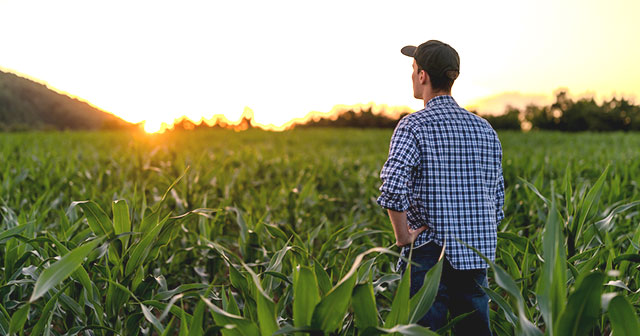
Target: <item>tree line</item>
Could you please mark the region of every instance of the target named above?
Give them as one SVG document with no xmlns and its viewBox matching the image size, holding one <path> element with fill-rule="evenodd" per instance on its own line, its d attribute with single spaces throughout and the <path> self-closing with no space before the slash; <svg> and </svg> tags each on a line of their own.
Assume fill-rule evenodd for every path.
<svg viewBox="0 0 640 336">
<path fill-rule="evenodd" d="M 510 130 L 532 129 L 537 130 L 553 130 L 569 132 L 588 131 L 598 132 L 617 131 L 640 131 L 640 106 L 633 104 L 630 100 L 623 98 L 612 98 L 599 104 L 592 98 L 582 98 L 575 101 L 571 99 L 566 91 L 561 91 L 557 93 L 555 102 L 549 106 L 529 105 L 522 110 L 512 107 L 508 107 L 503 115 L 495 116 L 483 116 L 495 129 Z"/>
<path fill-rule="evenodd" d="M 496 116 L 488 115 L 481 115 L 497 130 L 552 130 L 569 132 L 588 131 L 598 132 L 617 131 L 640 131 L 640 106 L 633 104 L 630 100 L 623 98 L 612 98 L 599 104 L 592 98 L 582 98 L 574 101 L 568 95 L 567 91 L 561 91 L 556 94 L 555 102 L 548 106 L 529 105 L 522 110 L 508 105 L 504 114 Z M 408 113 L 403 113 L 394 118 L 384 114 L 375 114 L 369 109 L 360 111 L 349 110 L 331 118 L 327 117 L 315 120 L 310 120 L 302 124 L 295 125 L 296 128 L 331 127 L 382 128 L 394 128 L 399 120 Z"/>
<path fill-rule="evenodd" d="M 360 111 L 348 110 L 337 115 L 337 117 L 327 117 L 309 120 L 304 123 L 295 125 L 296 128 L 329 127 L 343 127 L 366 128 L 394 128 L 399 120 L 409 113 L 398 114 L 398 117 L 391 117 L 383 113 L 373 114 L 371 107 Z"/>
</svg>

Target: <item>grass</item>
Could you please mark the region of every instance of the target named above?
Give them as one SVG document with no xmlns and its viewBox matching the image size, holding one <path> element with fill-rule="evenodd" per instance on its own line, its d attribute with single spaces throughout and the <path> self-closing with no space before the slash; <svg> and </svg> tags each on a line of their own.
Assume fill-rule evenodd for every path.
<svg viewBox="0 0 640 336">
<path fill-rule="evenodd" d="M 409 299 L 406 279 L 395 273 L 396 250 L 391 227 L 383 210 L 376 203 L 379 171 L 386 158 L 391 130 L 327 129 L 272 133 L 253 130 L 242 132 L 219 130 L 150 136 L 124 133 L 42 133 L 0 134 L 0 334 L 101 335 L 261 335 L 301 333 L 322 334 L 447 334 L 451 330 L 429 331 L 415 325 L 416 311 L 430 307 L 439 276 L 437 267 L 428 274 L 421 294 Z M 640 135 L 631 133 L 592 134 L 528 133 L 500 133 L 504 154 L 503 166 L 506 184 L 505 219 L 499 226 L 497 258 L 490 273 L 491 320 L 496 335 L 533 335 L 638 334 L 640 241 L 639 212 Z"/>
</svg>

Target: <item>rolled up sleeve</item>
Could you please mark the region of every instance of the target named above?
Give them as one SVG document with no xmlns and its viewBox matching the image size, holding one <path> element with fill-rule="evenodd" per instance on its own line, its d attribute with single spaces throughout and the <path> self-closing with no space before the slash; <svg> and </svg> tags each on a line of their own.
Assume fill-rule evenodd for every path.
<svg viewBox="0 0 640 336">
<path fill-rule="evenodd" d="M 496 189 L 495 199 L 496 213 L 496 225 L 499 225 L 504 218 L 504 212 L 503 208 L 504 204 L 505 192 L 504 179 L 502 167 L 502 150 L 499 140 L 496 146 L 496 150 L 498 157 L 498 181 Z"/>
<path fill-rule="evenodd" d="M 384 208 L 399 211 L 404 211 L 408 209 L 410 205 L 408 196 L 409 190 L 408 183 L 411 177 L 412 171 L 419 163 L 419 152 L 418 143 L 415 135 L 408 124 L 405 117 L 398 124 L 391 139 L 388 158 L 382 168 L 380 175 L 382 183 L 379 189 L 381 193 L 376 202 Z"/>
<path fill-rule="evenodd" d="M 498 184 L 496 195 L 496 225 L 498 225 L 504 218 L 504 212 L 503 208 L 504 204 L 504 179 L 502 171 L 500 168 L 500 172 Z"/>
</svg>

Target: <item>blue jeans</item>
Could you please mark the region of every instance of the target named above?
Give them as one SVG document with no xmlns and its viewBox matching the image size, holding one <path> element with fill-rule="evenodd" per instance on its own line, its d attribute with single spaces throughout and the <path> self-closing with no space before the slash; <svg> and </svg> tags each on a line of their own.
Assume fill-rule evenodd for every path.
<svg viewBox="0 0 640 336">
<path fill-rule="evenodd" d="M 447 321 L 447 312 L 449 312 L 452 318 L 468 312 L 474 312 L 454 325 L 454 335 L 492 335 L 490 328 L 488 302 L 489 298 L 479 286 L 488 287 L 486 269 L 462 270 L 454 269 L 445 257 L 443 263 L 443 268 L 437 296 L 429 311 L 418 323 L 435 331 L 446 325 Z M 432 241 L 414 250 L 412 260 L 421 266 L 411 265 L 411 285 L 410 292 L 412 297 L 422 287 L 425 275 L 437 262 L 443 248 Z M 406 268 L 402 268 L 403 273 Z"/>
</svg>

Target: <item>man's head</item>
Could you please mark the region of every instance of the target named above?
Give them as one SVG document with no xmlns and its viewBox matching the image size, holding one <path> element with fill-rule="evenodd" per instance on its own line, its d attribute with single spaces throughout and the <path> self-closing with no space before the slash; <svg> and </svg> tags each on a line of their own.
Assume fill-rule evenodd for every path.
<svg viewBox="0 0 640 336">
<path fill-rule="evenodd" d="M 435 40 L 430 40 L 416 47 L 414 46 L 406 46 L 401 49 L 402 54 L 414 58 L 412 79 L 413 81 L 414 97 L 418 99 L 424 99 L 428 96 L 444 94 L 450 94 L 453 83 L 459 74 L 460 66 L 460 62 L 458 54 L 452 47 L 445 43 Z"/>
</svg>

